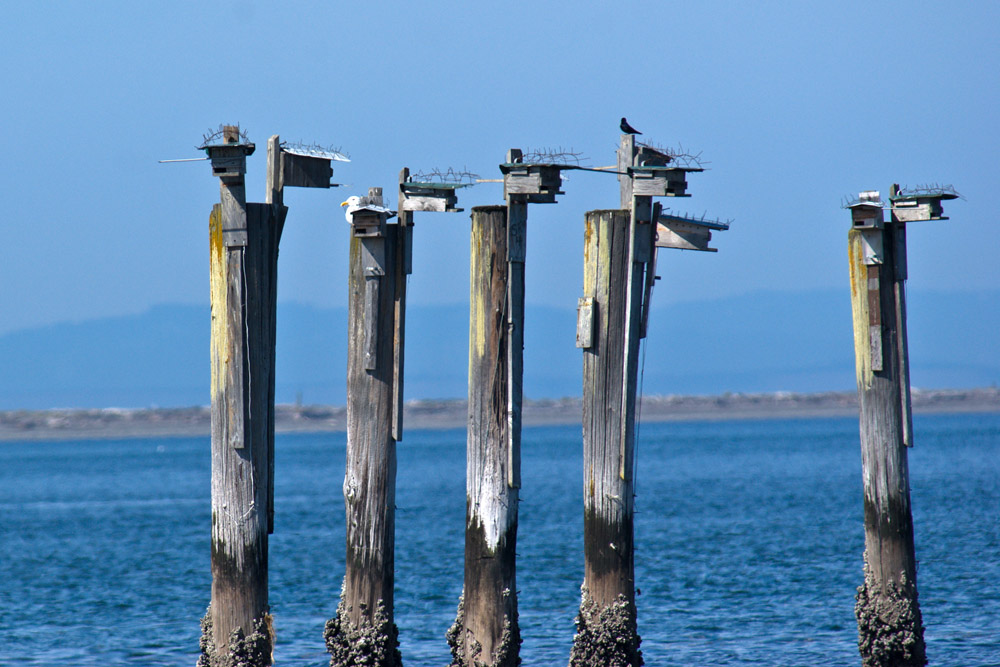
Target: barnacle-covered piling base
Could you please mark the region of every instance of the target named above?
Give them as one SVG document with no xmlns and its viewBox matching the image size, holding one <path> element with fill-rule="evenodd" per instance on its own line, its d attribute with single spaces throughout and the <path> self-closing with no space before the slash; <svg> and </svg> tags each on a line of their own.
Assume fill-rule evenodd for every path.
<svg viewBox="0 0 1000 667">
<path fill-rule="evenodd" d="M 272 616 L 268 614 L 254 621 L 254 631 L 247 635 L 238 630 L 233 632 L 225 650 L 219 651 L 213 639 L 213 627 L 211 615 L 211 607 L 209 607 L 201 621 L 200 654 L 195 667 L 270 667 L 273 662 L 274 633 Z"/>
<path fill-rule="evenodd" d="M 331 654 L 330 667 L 401 667 L 402 663 L 399 647 L 397 626 L 388 620 L 384 605 L 380 602 L 371 621 L 367 621 L 367 614 L 362 614 L 363 621 L 359 624 L 352 623 L 345 602 L 341 600 L 335 617 L 326 622 L 324 634 L 327 651 Z"/>
<path fill-rule="evenodd" d="M 637 632 L 636 607 L 623 595 L 619 595 L 614 603 L 603 607 L 593 600 L 584 585 L 582 592 L 580 610 L 576 620 L 577 629 L 570 655 L 570 667 L 637 667 L 644 664 L 640 648 L 641 640 Z"/>
<path fill-rule="evenodd" d="M 464 626 L 464 592 L 459 601 L 455 621 L 446 633 L 446 639 L 450 649 L 452 657 L 451 662 L 448 667 L 514 667 L 521 664 L 519 649 L 522 642 L 519 632 L 519 625 L 515 617 L 513 624 L 510 618 L 505 618 L 501 640 L 492 661 L 481 660 L 482 646 Z M 465 642 L 472 642 L 472 649 L 473 663 L 468 663 L 465 659 Z"/>
<path fill-rule="evenodd" d="M 903 575 L 900 585 L 891 585 L 886 593 L 883 593 L 865 561 L 865 583 L 857 589 L 855 612 L 859 627 L 858 645 L 863 667 L 921 667 L 927 664 L 924 630 L 915 586 Z"/>
</svg>

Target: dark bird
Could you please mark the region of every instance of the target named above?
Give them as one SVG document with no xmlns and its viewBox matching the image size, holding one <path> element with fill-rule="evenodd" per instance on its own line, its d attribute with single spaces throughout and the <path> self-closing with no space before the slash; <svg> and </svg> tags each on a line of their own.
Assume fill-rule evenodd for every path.
<svg viewBox="0 0 1000 667">
<path fill-rule="evenodd" d="M 631 126 L 627 121 L 625 117 L 621 118 L 620 128 L 623 133 L 635 135 L 641 135 L 642 133 Z"/>
</svg>

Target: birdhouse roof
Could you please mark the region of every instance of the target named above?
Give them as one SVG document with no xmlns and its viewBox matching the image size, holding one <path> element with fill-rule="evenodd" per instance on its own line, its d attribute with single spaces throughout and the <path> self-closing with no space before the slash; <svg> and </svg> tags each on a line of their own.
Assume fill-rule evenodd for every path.
<svg viewBox="0 0 1000 667">
<path fill-rule="evenodd" d="M 360 214 L 365 215 L 385 215 L 388 219 L 396 216 L 397 212 L 388 208 L 372 204 L 368 204 L 352 210 L 352 214 L 356 215 Z"/>
<path fill-rule="evenodd" d="M 322 158 L 342 162 L 350 162 L 351 160 L 341 152 L 334 150 L 312 147 L 290 146 L 282 146 L 282 151 L 289 154 L 310 157 Z"/>
<path fill-rule="evenodd" d="M 681 222 L 697 226 L 716 231 L 724 231 L 729 229 L 730 225 L 717 220 L 709 220 L 704 218 L 695 218 L 681 215 L 664 213 L 659 216 L 659 221 L 672 221 Z"/>
</svg>

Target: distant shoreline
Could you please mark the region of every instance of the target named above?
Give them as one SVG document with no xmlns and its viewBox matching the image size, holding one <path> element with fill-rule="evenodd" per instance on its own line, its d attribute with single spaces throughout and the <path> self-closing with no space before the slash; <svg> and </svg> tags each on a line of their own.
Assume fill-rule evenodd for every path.
<svg viewBox="0 0 1000 667">
<path fill-rule="evenodd" d="M 98 409 L 69 409 L 0 411 L 0 441 L 99 439 L 147 437 L 209 436 L 211 416 L 209 407 L 186 408 Z M 856 392 L 793 393 L 779 392 L 758 394 L 730 393 L 713 396 L 643 396 L 641 406 L 642 422 L 749 420 L 851 416 L 858 413 Z M 1000 413 L 1000 387 L 962 390 L 913 390 L 914 413 Z M 342 406 L 277 405 L 275 416 L 275 430 L 279 433 L 304 432 L 336 432 L 345 430 L 346 408 Z M 404 428 L 409 429 L 435 429 L 464 428 L 468 410 L 464 400 L 412 400 L 404 406 Z M 524 426 L 577 424 L 581 422 L 582 407 L 580 398 L 525 400 L 522 416 Z"/>
</svg>

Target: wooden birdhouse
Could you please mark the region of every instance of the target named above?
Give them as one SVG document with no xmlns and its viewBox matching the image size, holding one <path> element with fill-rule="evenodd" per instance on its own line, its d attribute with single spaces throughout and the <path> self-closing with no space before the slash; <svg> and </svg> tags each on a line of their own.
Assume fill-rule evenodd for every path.
<svg viewBox="0 0 1000 667">
<path fill-rule="evenodd" d="M 848 205 L 852 215 L 852 227 L 859 229 L 883 229 L 884 223 L 880 195 L 879 191 L 865 191 L 860 193 L 859 198 L 856 202 Z"/>
<path fill-rule="evenodd" d="M 255 144 L 248 142 L 243 142 L 238 126 L 224 126 L 221 138 L 221 143 L 215 144 L 206 143 L 198 148 L 205 151 L 211 161 L 213 176 L 223 179 L 233 179 L 242 178 L 246 171 L 246 157 L 255 151 Z M 215 139 L 220 135 L 214 135 Z M 206 138 L 211 142 L 211 138 Z"/>
<path fill-rule="evenodd" d="M 213 176 L 224 179 L 230 179 L 242 177 L 246 172 L 246 157 L 254 152 L 255 144 L 245 144 L 215 145 L 203 147 L 211 160 Z"/>
<path fill-rule="evenodd" d="M 703 171 L 699 168 L 686 168 L 656 165 L 652 166 L 629 167 L 628 172 L 632 179 L 633 196 L 682 197 L 691 196 L 686 193 L 687 184 L 686 179 L 686 173 L 692 171 Z"/>
<path fill-rule="evenodd" d="M 326 188 L 330 188 L 333 172 L 331 158 L 323 156 L 313 155 L 294 149 L 283 148 L 281 152 L 281 186 Z"/>
<path fill-rule="evenodd" d="M 894 222 L 907 222 L 937 220 L 948 220 L 943 214 L 942 201 L 957 198 L 957 194 L 944 191 L 928 191 L 927 193 L 915 194 L 895 194 L 890 196 L 891 210 L 891 215 Z"/>
<path fill-rule="evenodd" d="M 459 212 L 464 210 L 456 206 L 457 202 L 456 189 L 464 185 L 459 183 L 421 182 L 408 181 L 400 184 L 400 196 L 399 209 L 405 211 Z"/>
<path fill-rule="evenodd" d="M 657 220 L 656 239 L 655 247 L 660 247 L 712 252 L 717 252 L 717 248 L 710 248 L 708 244 L 712 237 L 712 231 L 724 231 L 729 229 L 729 225 L 724 223 L 675 215 L 660 215 Z"/>
<path fill-rule="evenodd" d="M 390 217 L 389 212 L 381 207 L 364 206 L 353 212 L 352 219 L 352 227 L 354 236 L 366 238 L 380 238 L 385 236 L 386 230 L 386 221 Z"/>
<path fill-rule="evenodd" d="M 552 164 L 533 164 L 508 163 L 499 165 L 504 177 L 505 194 L 525 195 L 528 203 L 555 203 L 555 196 L 565 194 L 559 189 L 561 185 L 560 166 Z"/>
</svg>

